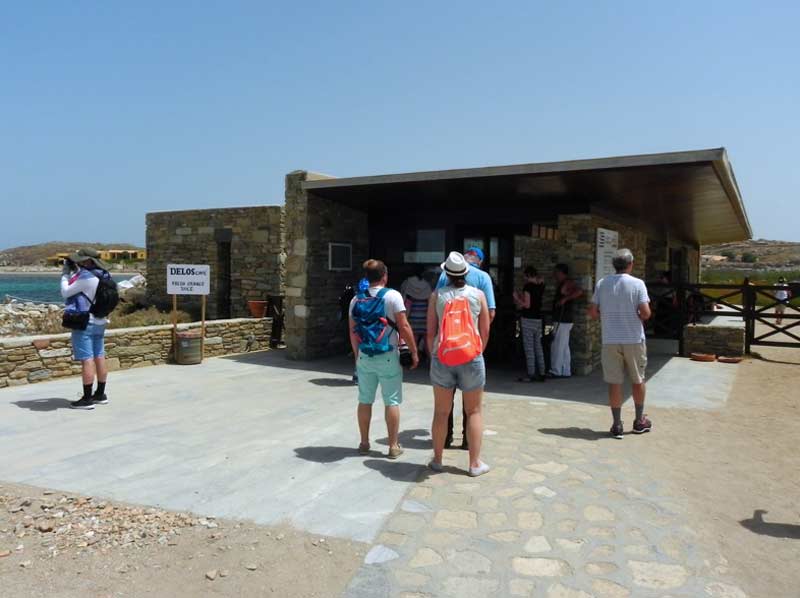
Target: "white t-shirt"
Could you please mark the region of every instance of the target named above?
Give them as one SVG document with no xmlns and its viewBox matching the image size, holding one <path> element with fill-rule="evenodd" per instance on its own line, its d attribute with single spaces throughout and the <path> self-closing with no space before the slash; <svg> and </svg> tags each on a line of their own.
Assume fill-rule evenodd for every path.
<svg viewBox="0 0 800 598">
<path fill-rule="evenodd" d="M 639 306 L 649 302 L 648 292 L 643 281 L 628 274 L 613 274 L 605 277 L 598 282 L 592 301 L 600 310 L 602 329 L 602 344 L 639 344 L 645 340 L 644 328 L 638 313 Z"/>
<path fill-rule="evenodd" d="M 401 294 L 397 291 L 389 288 L 384 296 L 384 306 L 386 317 L 396 323 L 397 321 L 396 314 L 406 312 L 405 303 Z M 399 336 L 396 330 L 392 329 L 390 336 L 390 343 L 395 348 L 399 345 L 398 340 Z M 378 286 L 371 286 L 369 289 L 369 295 L 374 297 L 384 287 Z M 351 301 L 349 308 L 349 315 L 352 319 L 352 313 L 357 297 L 356 295 Z"/>
<path fill-rule="evenodd" d="M 780 301 L 786 301 L 789 295 L 787 290 L 777 290 L 775 293 L 775 298 Z M 780 283 L 776 286 L 784 287 L 788 290 L 788 285 L 784 283 Z"/>
</svg>

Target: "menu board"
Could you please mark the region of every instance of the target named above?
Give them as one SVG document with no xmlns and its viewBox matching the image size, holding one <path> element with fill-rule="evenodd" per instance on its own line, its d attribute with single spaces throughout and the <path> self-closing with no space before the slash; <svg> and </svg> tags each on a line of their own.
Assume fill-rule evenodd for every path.
<svg viewBox="0 0 800 598">
<path fill-rule="evenodd" d="M 617 231 L 601 228 L 597 228 L 596 253 L 596 261 L 595 284 L 607 275 L 616 273 L 613 264 L 613 259 L 619 247 L 619 235 Z"/>
</svg>

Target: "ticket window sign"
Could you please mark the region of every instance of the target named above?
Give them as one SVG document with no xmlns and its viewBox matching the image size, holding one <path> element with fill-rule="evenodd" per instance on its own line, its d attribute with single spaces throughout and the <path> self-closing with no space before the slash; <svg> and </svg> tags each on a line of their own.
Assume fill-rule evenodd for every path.
<svg viewBox="0 0 800 598">
<path fill-rule="evenodd" d="M 597 228 L 596 263 L 595 282 L 599 282 L 603 277 L 616 273 L 613 264 L 613 260 L 619 247 L 619 234 L 617 231 L 601 228 Z"/>
<path fill-rule="evenodd" d="M 167 264 L 167 294 L 172 295 L 196 295 L 207 296 L 210 292 L 210 265 L 188 264 Z"/>
</svg>

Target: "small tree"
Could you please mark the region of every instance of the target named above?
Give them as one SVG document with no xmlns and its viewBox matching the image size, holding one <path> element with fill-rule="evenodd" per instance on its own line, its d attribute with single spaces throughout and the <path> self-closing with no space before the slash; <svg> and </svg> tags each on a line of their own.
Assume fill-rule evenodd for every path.
<svg viewBox="0 0 800 598">
<path fill-rule="evenodd" d="M 736 261 L 736 254 L 731 250 L 726 250 L 721 252 L 721 255 L 727 259 L 727 261 Z"/>
<path fill-rule="evenodd" d="M 753 253 L 749 252 L 746 252 L 742 254 L 742 256 L 741 261 L 745 263 L 755 263 L 758 261 L 758 257 Z"/>
</svg>

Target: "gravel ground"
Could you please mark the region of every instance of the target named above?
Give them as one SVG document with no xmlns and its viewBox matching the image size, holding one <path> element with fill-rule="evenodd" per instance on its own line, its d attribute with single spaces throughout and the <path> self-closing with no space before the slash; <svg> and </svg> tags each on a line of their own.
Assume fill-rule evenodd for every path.
<svg viewBox="0 0 800 598">
<path fill-rule="evenodd" d="M 316 597 L 339 595 L 363 558 L 366 550 L 364 545 L 336 539 L 313 536 L 288 528 L 265 527 L 243 522 L 233 522 L 118 503 L 101 499 L 0 482 L 0 575 L 3 595 L 17 598 L 51 596 L 70 598 L 107 597 L 249 596 Z"/>
</svg>

